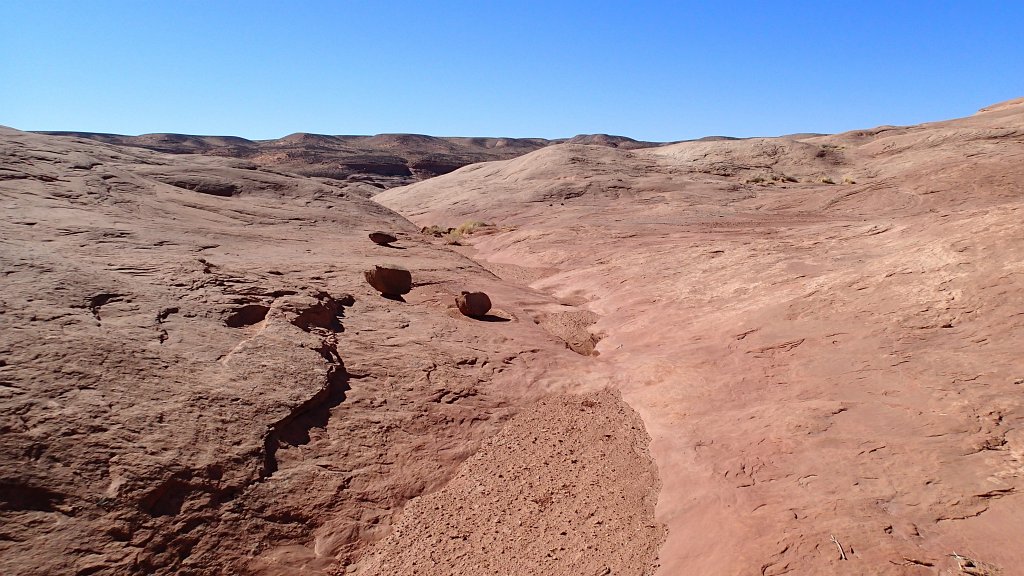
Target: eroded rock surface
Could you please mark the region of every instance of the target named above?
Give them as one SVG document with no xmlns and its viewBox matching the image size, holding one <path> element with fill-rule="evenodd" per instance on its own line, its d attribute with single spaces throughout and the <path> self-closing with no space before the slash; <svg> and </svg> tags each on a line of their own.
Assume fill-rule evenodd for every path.
<svg viewBox="0 0 1024 576">
<path fill-rule="evenodd" d="M 438 246 L 412 240 L 388 258 L 415 271 L 420 284 L 401 302 L 380 298 L 362 277 L 381 252 L 366 236 L 378 228 L 414 234 L 416 228 L 390 210 L 322 181 L 252 169 L 230 159 L 165 154 L 71 138 L 39 135 L 0 130 L 0 270 L 0 574 L 328 574 L 342 569 L 390 531 L 394 516 L 410 498 L 442 488 L 467 458 L 509 418 L 561 384 L 547 380 L 548 366 L 577 358 L 532 322 L 517 321 L 523 307 L 553 301 L 546 294 L 504 283 L 460 255 Z M 467 282 L 500 296 L 508 322 L 477 323 L 449 314 L 450 303 Z M 195 184 L 210 178 L 231 184 L 231 194 Z"/>
</svg>

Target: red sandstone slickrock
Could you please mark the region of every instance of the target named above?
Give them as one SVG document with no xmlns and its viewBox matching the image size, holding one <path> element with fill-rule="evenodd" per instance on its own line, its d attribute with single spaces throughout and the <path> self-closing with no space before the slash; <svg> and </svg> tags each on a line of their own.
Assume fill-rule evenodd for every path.
<svg viewBox="0 0 1024 576">
<path fill-rule="evenodd" d="M 216 137 L 34 134 L 0 130 L 0 574 L 545 575 L 810 574 L 1018 574 L 1024 564 L 1024 364 L 1024 99 L 956 120 L 830 135 L 652 144 L 598 136 L 568 142 L 443 139 L 402 135 L 366 139 L 296 135 L 266 144 Z M 382 298 L 366 276 L 384 255 L 416 280 L 400 298 Z M 483 323 L 465 317 L 453 303 L 467 285 L 486 292 L 495 305 Z M 417 230 L 453 228 L 471 220 L 496 224 L 455 247 Z M 404 241 L 388 250 L 367 241 L 368 230 L 388 230 Z"/>
</svg>

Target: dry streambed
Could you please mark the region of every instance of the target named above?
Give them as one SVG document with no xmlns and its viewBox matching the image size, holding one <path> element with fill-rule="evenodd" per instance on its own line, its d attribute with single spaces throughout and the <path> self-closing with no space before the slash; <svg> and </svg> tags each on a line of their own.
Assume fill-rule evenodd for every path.
<svg viewBox="0 0 1024 576">
<path fill-rule="evenodd" d="M 475 256 L 495 271 L 518 273 L 532 287 L 563 299 L 580 299 L 600 318 L 589 330 L 604 335 L 585 365 L 554 369 L 548 377 L 575 391 L 613 385 L 643 418 L 662 485 L 656 517 L 668 527 L 659 573 L 974 574 L 1011 573 L 1024 563 L 1021 547 L 1024 417 L 1021 368 L 1024 246 L 1020 228 L 1024 116 L 1020 103 L 959 120 L 914 127 L 859 131 L 830 137 L 682 144 L 629 152 L 578 146 L 552 147 L 512 161 L 481 165 L 374 197 L 417 222 L 494 221 L 503 232 L 474 240 Z"/>
</svg>

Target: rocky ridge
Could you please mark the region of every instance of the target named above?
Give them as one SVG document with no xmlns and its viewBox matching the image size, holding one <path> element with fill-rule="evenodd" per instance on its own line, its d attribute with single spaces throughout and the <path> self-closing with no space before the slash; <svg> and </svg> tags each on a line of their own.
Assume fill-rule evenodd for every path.
<svg viewBox="0 0 1024 576">
<path fill-rule="evenodd" d="M 663 145 L 659 143 L 638 141 L 625 137 L 600 134 L 580 135 L 570 139 L 439 137 L 415 134 L 382 134 L 371 136 L 329 135 L 298 133 L 272 140 L 255 140 L 226 136 L 203 136 L 176 134 L 148 134 L 136 136 L 81 132 L 41 132 L 45 134 L 88 139 L 115 145 L 146 149 L 171 154 L 197 154 L 245 160 L 245 167 L 276 170 L 325 180 L 352 193 L 369 196 L 384 189 L 407 184 L 450 172 L 467 165 L 485 161 L 507 159 L 566 141 L 629 149 Z"/>
</svg>

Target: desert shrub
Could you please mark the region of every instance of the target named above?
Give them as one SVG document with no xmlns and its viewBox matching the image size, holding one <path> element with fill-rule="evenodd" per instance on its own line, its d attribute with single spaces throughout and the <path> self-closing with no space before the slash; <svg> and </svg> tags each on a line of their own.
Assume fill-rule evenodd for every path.
<svg viewBox="0 0 1024 576">
<path fill-rule="evenodd" d="M 772 173 L 773 174 L 764 174 L 751 177 L 745 180 L 745 183 L 750 184 L 767 184 L 769 185 L 782 182 L 799 182 L 796 178 L 788 175 Z"/>
<path fill-rule="evenodd" d="M 497 230 L 493 224 L 480 221 L 467 221 L 454 228 L 434 225 L 421 228 L 421 233 L 438 238 L 442 238 L 445 244 L 450 245 L 461 245 L 461 241 L 464 236 L 471 235 L 484 229 L 492 229 Z"/>
<path fill-rule="evenodd" d="M 821 183 L 826 184 L 835 184 L 834 180 L 832 178 L 828 177 L 822 177 L 820 181 Z"/>
<path fill-rule="evenodd" d="M 854 180 L 850 177 L 844 177 L 843 182 L 843 184 L 856 184 L 856 181 Z"/>
<path fill-rule="evenodd" d="M 461 236 L 472 234 L 481 228 L 492 227 L 495 225 L 480 221 L 466 221 L 454 229 L 454 232 Z"/>
<path fill-rule="evenodd" d="M 445 228 L 435 225 L 430 226 L 421 228 L 421 233 L 431 236 L 437 237 L 441 237 L 452 232 L 454 230 L 451 228 Z"/>
</svg>

